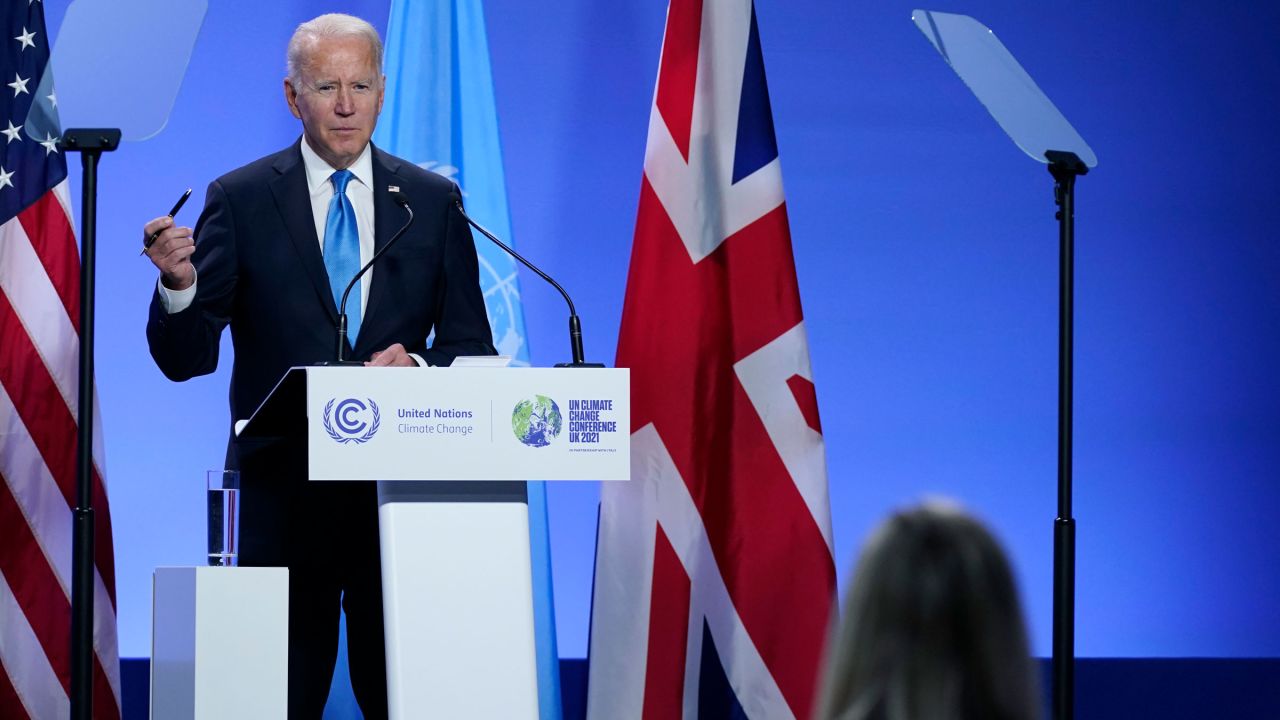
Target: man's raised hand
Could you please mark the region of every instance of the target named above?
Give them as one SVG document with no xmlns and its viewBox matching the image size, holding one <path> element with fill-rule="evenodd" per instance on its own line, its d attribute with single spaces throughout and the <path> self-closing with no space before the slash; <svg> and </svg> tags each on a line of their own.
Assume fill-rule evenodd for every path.
<svg viewBox="0 0 1280 720">
<path fill-rule="evenodd" d="M 166 216 L 162 216 L 147 223 L 143 229 L 144 246 L 147 239 L 160 230 L 157 238 L 144 252 L 161 273 L 161 280 L 165 287 L 171 290 L 185 290 L 195 282 L 195 269 L 190 259 L 195 249 L 192 229 L 184 226 L 175 226 L 173 218 Z"/>
</svg>

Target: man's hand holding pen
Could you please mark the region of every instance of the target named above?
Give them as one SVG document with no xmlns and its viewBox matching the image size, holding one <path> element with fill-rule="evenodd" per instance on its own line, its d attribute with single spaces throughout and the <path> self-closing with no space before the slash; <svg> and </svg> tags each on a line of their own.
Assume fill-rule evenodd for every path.
<svg viewBox="0 0 1280 720">
<path fill-rule="evenodd" d="M 193 192 L 189 187 L 177 201 L 167 216 L 154 219 L 144 226 L 143 245 L 142 254 L 146 254 L 161 272 L 162 282 L 166 288 L 173 290 L 185 290 L 194 283 L 195 273 L 190 257 L 194 252 L 194 241 L 191 228 L 183 227 L 174 227 L 174 218 Z"/>
<path fill-rule="evenodd" d="M 165 287 L 172 290 L 185 290 L 193 284 L 195 279 L 195 269 L 190 259 L 195 249 L 192 228 L 176 225 L 172 217 L 163 216 L 152 220 L 144 226 L 144 252 L 161 272 L 161 280 Z M 147 241 L 154 237 L 154 241 L 147 247 Z"/>
</svg>

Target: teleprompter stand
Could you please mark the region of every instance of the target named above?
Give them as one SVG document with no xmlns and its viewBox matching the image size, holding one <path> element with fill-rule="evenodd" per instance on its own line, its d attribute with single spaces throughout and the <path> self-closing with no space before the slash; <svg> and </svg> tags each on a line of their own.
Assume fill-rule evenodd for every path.
<svg viewBox="0 0 1280 720">
<path fill-rule="evenodd" d="M 1060 253 L 1059 262 L 1058 458 L 1057 515 L 1054 525 L 1053 621 L 1052 658 L 1054 717 L 1061 720 L 1074 717 L 1074 656 L 1075 582 L 1075 523 L 1072 507 L 1073 387 L 1074 217 L 1074 190 L 1076 177 L 1088 173 L 1088 168 L 1074 152 L 1050 150 L 1045 153 L 1055 184 L 1054 196 L 1058 211 Z"/>
<path fill-rule="evenodd" d="M 919 10 L 911 15 L 916 25 L 1020 149 L 1037 161 L 1046 162 L 1054 181 L 1060 244 L 1059 277 L 1058 440 L 1057 515 L 1054 522 L 1052 675 L 1053 679 L 1053 717 L 1057 720 L 1069 720 L 1074 717 L 1075 524 L 1072 512 L 1072 457 L 1074 226 L 1074 180 L 1098 163 L 1092 150 L 988 27 L 967 16 Z"/>
<path fill-rule="evenodd" d="M 94 585 L 94 520 L 92 496 L 93 459 L 94 316 L 97 189 L 97 166 L 102 153 L 113 151 L 119 146 L 122 132 L 118 129 L 68 129 L 62 136 L 61 145 L 64 150 L 79 152 L 82 158 L 82 216 L 81 239 L 78 404 L 77 413 L 77 505 L 73 512 L 73 561 L 71 602 L 72 608 L 71 717 L 76 720 L 90 720 L 92 712 Z"/>
<path fill-rule="evenodd" d="M 143 0 L 121 0 L 109 3 L 70 3 L 59 29 L 49 62 L 33 95 L 53 99 L 55 68 L 58 79 L 56 101 L 28 116 L 25 131 L 31 137 L 58 137 L 61 151 L 82 153 L 82 189 L 77 461 L 77 499 L 73 517 L 70 717 L 78 720 L 92 717 L 95 557 L 92 495 L 94 391 L 94 319 L 97 201 L 97 166 L 102 153 L 117 150 L 122 139 L 138 141 L 152 136 L 164 128 L 208 2 L 156 3 Z M 58 130 L 64 126 L 90 128 Z"/>
</svg>

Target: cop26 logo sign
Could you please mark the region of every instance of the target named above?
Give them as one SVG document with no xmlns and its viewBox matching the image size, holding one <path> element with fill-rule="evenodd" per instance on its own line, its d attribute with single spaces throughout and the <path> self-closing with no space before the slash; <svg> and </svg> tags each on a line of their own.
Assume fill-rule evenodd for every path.
<svg viewBox="0 0 1280 720">
<path fill-rule="evenodd" d="M 329 436 L 335 441 L 342 444 L 353 443 L 362 444 L 371 439 L 380 428 L 380 414 L 378 406 L 371 398 L 367 398 L 367 404 L 358 398 L 348 398 L 339 401 L 335 397 L 325 405 L 323 416 L 323 426 Z"/>
</svg>

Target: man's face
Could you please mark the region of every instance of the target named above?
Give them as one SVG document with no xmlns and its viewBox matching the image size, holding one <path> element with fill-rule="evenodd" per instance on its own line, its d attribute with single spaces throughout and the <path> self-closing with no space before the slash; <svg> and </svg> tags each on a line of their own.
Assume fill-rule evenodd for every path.
<svg viewBox="0 0 1280 720">
<path fill-rule="evenodd" d="M 336 169 L 348 168 L 361 153 L 371 138 L 384 97 L 384 78 L 374 65 L 371 48 L 365 39 L 351 37 L 325 37 L 313 41 L 305 53 L 297 88 L 289 78 L 285 80 L 285 95 L 292 113 L 302 121 L 307 140 L 318 155 Z"/>
</svg>

